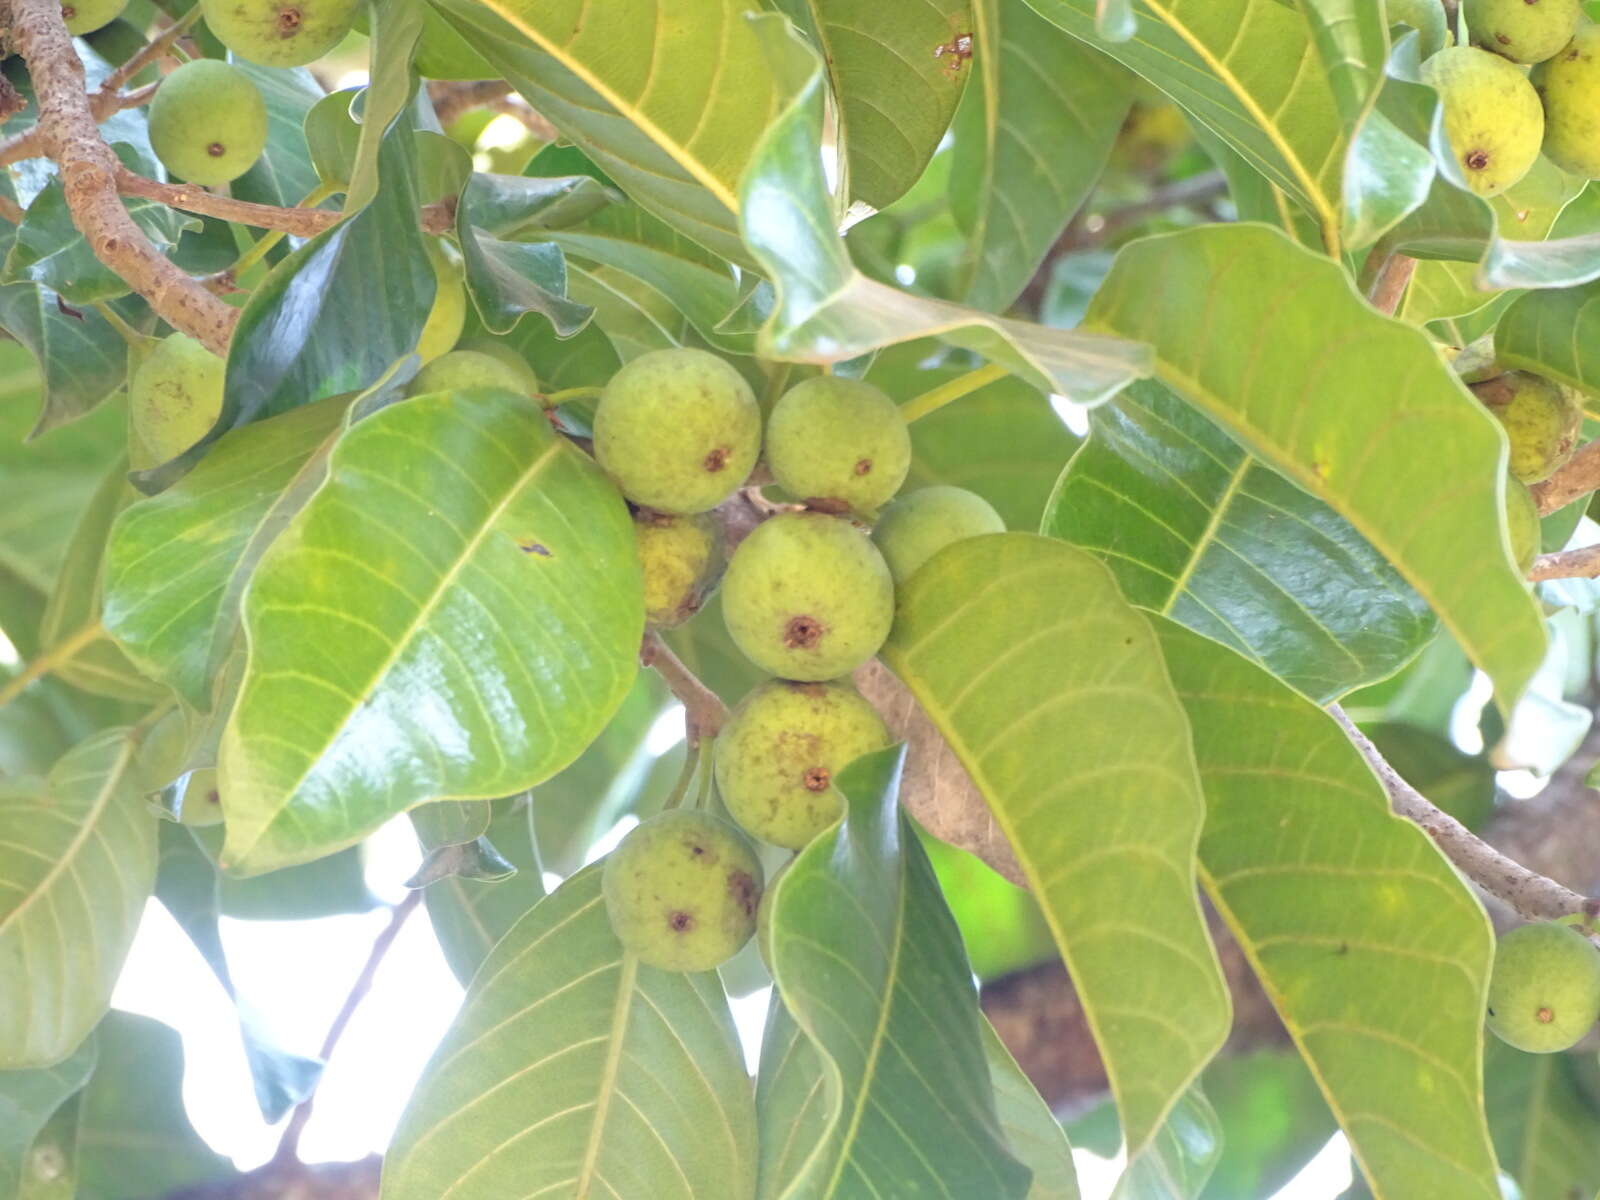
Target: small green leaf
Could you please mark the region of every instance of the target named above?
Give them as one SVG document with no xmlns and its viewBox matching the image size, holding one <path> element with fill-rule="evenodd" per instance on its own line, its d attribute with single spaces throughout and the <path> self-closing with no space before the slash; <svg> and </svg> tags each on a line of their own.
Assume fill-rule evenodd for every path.
<svg viewBox="0 0 1600 1200">
<path fill-rule="evenodd" d="M 1390 812 L 1386 796 L 1360 754 L 1330 717 L 1250 662 L 1169 621 L 1156 625 L 1174 685 L 1188 712 L 1209 812 L 1200 848 L 1202 880 L 1314 1074 L 1379 1196 L 1408 1197 L 1436 1194 L 1498 1200 L 1495 1167 L 1481 1106 L 1480 1067 L 1491 930 L 1475 897 L 1420 829 Z"/>
<path fill-rule="evenodd" d="M 619 706 L 636 670 L 644 607 L 630 519 L 619 495 L 586 455 L 556 435 L 538 404 L 500 391 L 435 393 L 389 406 L 352 427 L 332 453 L 327 481 L 261 558 L 243 602 L 250 654 L 239 698 L 223 736 L 219 766 L 228 831 L 223 865 L 246 875 L 312 859 L 357 841 L 391 816 L 429 800 L 503 797 L 537 784 L 578 756 Z"/>
<path fill-rule="evenodd" d="M 74 1051 L 102 1016 L 154 882 L 157 856 L 156 818 L 147 810 L 132 776 L 133 744 L 126 729 L 110 729 L 88 739 L 65 756 L 46 778 L 0 780 L 0 960 L 10 964 L 0 975 L 0 1069 L 31 1068 L 59 1062 Z"/>
<path fill-rule="evenodd" d="M 1106 560 L 1130 602 L 1160 613 L 1253 658 L 1309 697 L 1326 702 L 1359 685 L 1387 677 L 1410 660 L 1433 635 L 1438 624 L 1421 598 L 1343 517 L 1252 457 L 1208 419 L 1156 382 L 1140 382 L 1092 415 L 1092 436 L 1064 470 L 1046 513 L 1042 531 L 1090 550 Z"/>
<path fill-rule="evenodd" d="M 500 802 L 505 811 L 491 822 L 486 835 L 496 851 L 516 867 L 516 875 L 491 883 L 451 875 L 429 884 L 423 896 L 443 953 L 456 979 L 465 987 L 504 934 L 545 895 L 541 865 L 532 837 L 533 807 L 519 800 Z"/>
<path fill-rule="evenodd" d="M 123 387 L 127 372 L 127 343 L 102 315 L 93 309 L 65 311 L 60 296 L 31 282 L 0 286 L 0 328 L 32 352 L 43 379 L 42 400 L 35 433 L 42 433 L 83 416 Z"/>
<path fill-rule="evenodd" d="M 844 820 L 806 846 L 784 873 L 772 898 L 770 956 L 781 1002 L 800 1031 L 804 1049 L 782 1036 L 764 1059 L 760 1109 L 763 1134 L 761 1196 L 797 1200 L 896 1195 L 1020 1200 L 1028 1194 L 1029 1171 L 1006 1150 L 996 1115 L 975 993 L 957 931 L 925 855 L 897 804 L 903 746 L 865 755 L 837 776 L 846 806 Z M 818 1067 L 816 1085 L 782 1062 L 791 1045 Z M 803 1139 L 791 1137 L 801 1114 L 808 1114 Z M 820 1085 L 821 1097 L 813 1102 L 810 1088 Z"/>
<path fill-rule="evenodd" d="M 1141 1150 L 1227 1034 L 1229 1000 L 1195 895 L 1195 847 L 1204 813 L 1184 712 L 1172 690 L 1147 618 L 1124 602 L 1108 569 L 1090 554 L 1047 538 L 1014 533 L 970 539 L 941 550 L 900 591 L 896 623 L 883 655 L 943 734 L 987 801 L 1051 925 L 1099 1045 L 1132 1151 Z"/>
<path fill-rule="evenodd" d="M 1546 638 L 1538 609 L 1510 557 L 1500 496 L 1507 449 L 1496 423 L 1459 383 L 1422 332 L 1377 313 L 1356 294 L 1339 266 L 1295 245 L 1276 230 L 1250 225 L 1214 226 L 1141 240 L 1124 248 L 1091 306 L 1086 325 L 1154 344 L 1158 378 L 1237 437 L 1250 451 L 1345 517 L 1419 592 L 1493 681 L 1502 707 L 1509 709 L 1543 658 Z M 1359 365 L 1348 358 L 1355 344 L 1362 346 Z M 1370 386 L 1374 377 L 1390 381 L 1383 389 Z"/>
<path fill-rule="evenodd" d="M 0 1072 L 0 1200 L 16 1200 L 28 1170 L 28 1158 L 36 1139 L 57 1110 L 84 1087 L 95 1067 L 96 1048 L 94 1039 L 87 1039 L 71 1056 L 52 1066 L 25 1070 Z"/>
<path fill-rule="evenodd" d="M 600 863 L 573 876 L 512 926 L 476 973 L 459 1014 L 425 1070 L 388 1150 L 381 1195 L 386 1200 L 435 1200 L 444 1195 L 650 1196 L 653 1200 L 752 1200 L 755 1188 L 755 1121 L 744 1063 L 723 992 L 714 973 L 680 974 L 643 966 L 623 951 L 611 930 L 601 893 Z"/>
</svg>

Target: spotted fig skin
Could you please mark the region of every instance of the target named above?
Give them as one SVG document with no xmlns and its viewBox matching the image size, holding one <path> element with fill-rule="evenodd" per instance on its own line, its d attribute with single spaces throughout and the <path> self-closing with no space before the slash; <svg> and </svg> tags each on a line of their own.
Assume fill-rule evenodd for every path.
<svg viewBox="0 0 1600 1200">
<path fill-rule="evenodd" d="M 1444 49 L 1423 62 L 1421 80 L 1436 90 L 1442 103 L 1444 130 L 1457 165 L 1471 190 L 1484 197 L 1500 194 L 1521 180 L 1537 159 L 1544 136 L 1544 111 L 1538 94 L 1520 68 L 1497 55 L 1469 46 L 1455 46 Z"/>
<path fill-rule="evenodd" d="M 675 628 L 696 614 L 719 582 L 726 562 L 721 525 L 713 515 L 676 516 L 643 510 L 635 514 L 635 535 L 643 572 L 646 622 L 653 629 Z"/>
<path fill-rule="evenodd" d="M 1517 927 L 1502 935 L 1497 944 L 1488 995 L 1488 1028 L 1508 1044 L 1530 1053 L 1556 1053 L 1573 1047 L 1600 1018 L 1600 949 L 1570 925 L 1536 924 Z"/>
<path fill-rule="evenodd" d="M 778 485 L 798 500 L 869 516 L 890 500 L 903 484 L 910 467 L 912 450 L 908 428 L 896 404 L 879 388 L 864 382 L 833 376 L 816 376 L 789 389 L 774 405 L 766 427 L 766 460 Z"/>
<path fill-rule="evenodd" d="M 638 505 L 671 514 L 692 514 L 707 511 L 724 501 L 746 480 L 756 463 L 761 443 L 761 413 L 753 392 L 735 369 L 713 354 L 689 347 L 653 351 L 630 361 L 615 374 L 602 391 L 594 419 L 595 457 L 627 498 Z"/>
<path fill-rule="evenodd" d="M 1582 18 L 1581 0 L 1466 0 L 1463 6 L 1473 43 L 1518 64 L 1536 64 L 1551 58 L 1570 42 Z"/>
<path fill-rule="evenodd" d="M 722 584 L 722 610 L 730 636 L 743 654 L 763 670 L 780 678 L 811 682 L 840 678 L 872 659 L 887 638 L 894 614 L 894 582 L 882 555 L 863 532 L 842 518 L 811 512 L 783 513 L 760 524 L 736 549 Z"/>
<path fill-rule="evenodd" d="M 672 809 L 646 820 L 628 834 L 606 860 L 601 884 L 611 926 L 624 947 L 644 964 L 666 970 L 688 972 L 712 970 L 733 956 L 753 935 L 763 887 L 763 869 L 751 844 L 737 828 L 719 816 L 695 810 Z"/>
<path fill-rule="evenodd" d="M 359 5 L 359 0 L 201 0 L 206 25 L 233 54 L 264 66 L 283 68 L 306 65 L 326 54 L 350 33 Z"/>
<path fill-rule="evenodd" d="M 148 131 L 152 149 L 169 172 L 187 182 L 207 187 L 225 184 L 246 173 L 260 158 L 268 138 L 268 118 L 264 100 L 254 81 L 238 67 L 212 59 L 195 59 L 177 68 L 162 81 L 150 106 Z"/>
<path fill-rule="evenodd" d="M 187 334 L 174 333 L 161 340 L 133 373 L 129 385 L 130 464 L 139 471 L 173 460 L 207 434 L 220 416 L 224 398 L 225 362 Z"/>
<path fill-rule="evenodd" d="M 1544 155 L 1566 172 L 1600 180 L 1600 25 L 1587 25 L 1579 29 L 1570 43 L 1552 58 L 1535 68 L 1531 79 L 1543 104 L 1545 114 Z"/>
<path fill-rule="evenodd" d="M 715 744 L 715 770 L 719 793 L 732 818 L 752 837 L 790 849 L 800 849 L 839 819 L 843 802 L 833 782 L 839 771 L 859 756 L 892 744 L 892 736 L 875 709 L 850 686 L 842 682 L 812 683 L 772 680 L 756 687 L 738 704 Z"/>
<path fill-rule="evenodd" d="M 1513 476 L 1527 484 L 1542 482 L 1571 459 L 1577 445 L 1582 419 L 1582 403 L 1576 392 L 1542 376 L 1522 371 L 1511 371 L 1474 385 L 1470 388 L 1502 425 L 1510 443 L 1509 467 Z"/>
</svg>

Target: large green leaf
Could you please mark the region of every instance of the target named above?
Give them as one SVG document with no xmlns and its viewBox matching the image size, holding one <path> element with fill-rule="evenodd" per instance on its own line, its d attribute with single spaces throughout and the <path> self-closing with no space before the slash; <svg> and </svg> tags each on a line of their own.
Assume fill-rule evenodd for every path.
<svg viewBox="0 0 1600 1200">
<path fill-rule="evenodd" d="M 1506 453 L 1504 434 L 1443 363 L 1422 332 L 1377 313 L 1355 293 L 1340 266 L 1297 246 L 1275 229 L 1221 225 L 1145 239 L 1125 247 L 1091 306 L 1087 325 L 1154 344 L 1158 379 L 1213 418 L 1257 456 L 1344 516 L 1416 588 L 1493 682 L 1502 706 L 1508 710 L 1542 660 L 1546 637 L 1537 607 L 1510 558 L 1500 494 Z"/>
<path fill-rule="evenodd" d="M 233 1163 L 210 1148 L 191 1126 L 182 1101 L 183 1043 L 177 1031 L 153 1018 L 112 1010 L 95 1033 L 100 1059 L 83 1096 L 78 1118 L 78 1196 L 83 1200 L 145 1200 L 197 1185 L 235 1179 Z"/>
<path fill-rule="evenodd" d="M 1491 1037 L 1485 1063 L 1486 1109 L 1500 1164 L 1518 1183 L 1522 1200 L 1568 1200 L 1572 1197 L 1587 1197 L 1600 1186 L 1600 1115 L 1581 1090 L 1575 1075 L 1579 1065 L 1569 1056 L 1558 1054 L 1537 1055 L 1522 1053 Z"/>
<path fill-rule="evenodd" d="M 1064 1128 L 1010 1054 L 986 1019 L 981 1031 L 994 1089 L 997 1114 L 1009 1148 L 1030 1168 L 1033 1178 L 1026 1200 L 1079 1200 L 1079 1191 L 1072 1151 Z"/>
<path fill-rule="evenodd" d="M 258 555 L 287 514 L 283 510 L 284 491 L 307 472 L 308 462 L 322 465 L 316 452 L 339 426 L 346 408 L 343 400 L 331 398 L 231 432 L 218 441 L 198 466 L 171 488 L 126 508 L 112 527 L 106 553 L 102 620 L 110 634 L 140 669 L 169 685 L 197 709 L 210 707 L 212 679 L 237 626 L 241 563 L 254 542 Z"/>
<path fill-rule="evenodd" d="M 1131 1150 L 1142 1149 L 1226 1035 L 1230 1004 L 1195 895 L 1195 852 L 1204 810 L 1184 713 L 1168 681 L 1148 620 L 1123 600 L 1108 569 L 1087 552 L 1035 535 L 1013 533 L 972 539 L 941 550 L 900 591 L 898 616 L 884 656 L 939 728 L 984 796 L 1042 907 L 1073 977 L 1104 1060 Z"/>
<path fill-rule="evenodd" d="M 16 1200 L 29 1172 L 29 1156 L 35 1141 L 53 1114 L 85 1085 L 95 1067 L 96 1049 L 94 1039 L 86 1039 L 75 1053 L 55 1065 L 28 1070 L 0 1072 L 0 1200 Z"/>
<path fill-rule="evenodd" d="M 130 769 L 135 749 L 127 729 L 111 729 L 90 738 L 65 756 L 47 777 L 0 782 L 0 961 L 8 965 L 0 975 L 0 1069 L 44 1066 L 60 1061 L 76 1049 L 103 1014 L 154 881 L 157 855 L 156 818 L 146 809 Z"/>
<path fill-rule="evenodd" d="M 1092 436 L 1062 474 L 1041 528 L 1104 557 L 1131 602 L 1172 618 L 1249 656 L 1313 699 L 1325 702 L 1356 686 L 1387 677 L 1415 655 L 1437 627 L 1425 603 L 1340 515 L 1252 457 L 1206 418 L 1156 382 L 1140 382 L 1092 415 Z"/>
<path fill-rule="evenodd" d="M 758 354 L 791 361 L 836 362 L 917 337 L 936 336 L 995 360 L 1042 389 L 1087 401 L 1105 398 L 1131 379 L 1148 372 L 1146 349 L 1117 338 L 1056 329 L 994 317 L 975 309 L 910 294 L 868 278 L 856 269 L 836 231 L 823 162 L 825 92 L 819 59 L 779 17 L 760 20 L 770 70 L 786 81 L 792 97 L 759 145 L 741 184 L 744 239 L 777 290 L 757 340 Z"/>
<path fill-rule="evenodd" d="M 750 1199 L 755 1191 L 755 1120 L 744 1063 L 723 993 L 714 973 L 683 974 L 642 966 L 613 935 L 601 893 L 601 865 L 596 864 L 575 875 L 518 921 L 495 947 L 474 978 L 461 1011 L 424 1072 L 388 1151 L 382 1191 L 385 1200 L 435 1200 L 444 1195 L 493 1196 L 651 1197 L 655 1200 Z"/>
<path fill-rule="evenodd" d="M 1005 1148 L 996 1114 L 976 998 L 958 931 L 941 897 L 935 875 L 897 802 L 903 747 L 864 756 L 838 775 L 846 818 L 803 849 L 777 883 L 771 902 L 769 958 L 782 1004 L 801 1034 L 798 1042 L 780 1034 L 764 1057 L 759 1104 L 763 1134 L 761 1196 L 792 1200 L 899 1195 L 1023 1200 L 1031 1174 Z"/>
<path fill-rule="evenodd" d="M 977 308 L 1000 312 L 1014 301 L 1070 218 L 1094 188 L 1131 102 L 1130 76 L 1102 53 L 1056 30 L 1021 0 L 988 0 L 975 6 L 973 77 L 957 119 L 950 199 L 953 214 L 969 240 L 963 297 Z"/>
<path fill-rule="evenodd" d="M 720 255 L 737 262 L 747 258 L 738 236 L 738 182 L 760 135 L 780 105 L 779 85 L 769 70 L 742 0 L 679 0 L 671 20 L 663 20 L 653 0 L 624 0 L 608 7 L 604 20 L 587 19 L 582 0 L 439 0 L 439 12 L 540 112 L 570 138 L 632 199 Z"/>
<path fill-rule="evenodd" d="M 466 987 L 479 967 L 506 932 L 545 895 L 541 865 L 532 837 L 532 807 L 518 801 L 504 803 L 505 811 L 490 822 L 487 835 L 495 850 L 517 868 L 515 876 L 491 882 L 473 880 L 452 874 L 429 884 L 424 893 L 425 903 L 444 956 L 457 980 Z"/>
<path fill-rule="evenodd" d="M 1496 327 L 1494 339 L 1496 355 L 1505 365 L 1531 370 L 1560 380 L 1591 395 L 1600 395 L 1600 283 L 1577 288 L 1538 290 L 1523 296 L 1513 303 Z"/>
<path fill-rule="evenodd" d="M 495 798 L 526 790 L 569 763 L 599 732 L 624 697 L 635 672 L 644 609 L 631 523 L 620 497 L 586 455 L 556 435 L 537 403 L 502 392 L 434 393 L 390 406 L 353 426 L 331 454 L 328 480 L 261 559 L 243 602 L 250 653 L 238 702 L 223 735 L 219 765 L 228 832 L 223 865 L 248 874 L 311 859 L 357 841 L 390 817 L 420 803 L 441 798 Z"/>
<path fill-rule="evenodd" d="M 1170 622 L 1160 622 L 1160 644 L 1175 687 L 1188 712 L 1208 808 L 1200 851 L 1203 880 L 1325 1093 L 1378 1197 L 1499 1197 L 1483 1110 L 1479 1067 L 1492 931 L 1476 899 L 1421 830 L 1390 812 L 1385 794 L 1360 754 L 1330 717 L 1254 664 Z"/>
<path fill-rule="evenodd" d="M 881 209 L 906 192 L 917 179 L 946 131 L 969 73 L 954 53 L 958 36 L 971 36 L 981 45 L 982 30 L 972 28 L 972 0 L 931 0 L 918 4 L 863 5 L 854 0 L 778 0 L 778 5 L 818 44 L 838 106 L 838 142 L 845 152 L 847 195 Z"/>
<path fill-rule="evenodd" d="M 1330 249 L 1339 243 L 1342 172 L 1348 137 L 1332 81 L 1315 47 L 1304 17 L 1291 6 L 1272 0 L 1138 0 L 1138 31 L 1127 42 L 1097 43 L 1094 21 L 1098 0 L 1027 0 L 1036 11 L 1077 38 L 1090 41 L 1161 89 L 1196 119 L 1211 128 L 1273 184 L 1300 202 L 1317 218 Z"/>
</svg>

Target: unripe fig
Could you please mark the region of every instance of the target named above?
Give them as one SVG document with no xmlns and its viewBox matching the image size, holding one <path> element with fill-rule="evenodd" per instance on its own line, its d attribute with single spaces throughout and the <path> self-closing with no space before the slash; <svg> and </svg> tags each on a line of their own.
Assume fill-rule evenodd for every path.
<svg viewBox="0 0 1600 1200">
<path fill-rule="evenodd" d="M 1005 524 L 994 508 L 980 496 L 968 490 L 948 485 L 936 485 L 913 491 L 899 498 L 884 511 L 874 528 L 872 537 L 887 562 L 896 584 L 903 584 L 923 563 L 949 544 L 984 534 L 1005 532 Z"/>
<path fill-rule="evenodd" d="M 210 826 L 222 822 L 224 818 L 218 787 L 218 775 L 216 769 L 200 769 L 191 773 L 185 785 L 179 812 L 179 821 L 183 824 L 196 827 Z"/>
<path fill-rule="evenodd" d="M 843 802 L 833 782 L 837 772 L 861 755 L 889 746 L 893 739 L 877 711 L 847 684 L 771 680 L 755 688 L 737 706 L 715 742 L 715 773 L 719 793 L 730 815 L 751 836 L 792 850 L 803 847 L 840 817 Z"/>
<path fill-rule="evenodd" d="M 625 364 L 604 387 L 593 421 L 595 458 L 631 501 L 664 513 L 689 514 L 707 511 L 724 500 L 747 479 L 759 453 L 761 434 L 760 408 L 748 384 L 733 367 L 711 353 L 689 347 L 651 351 Z"/>
<path fill-rule="evenodd" d="M 1509 1045 L 1530 1053 L 1553 1053 L 1568 1049 L 1579 1041 L 1600 1016 L 1600 950 L 1575 928 L 1559 924 L 1535 924 L 1517 927 L 1498 938 L 1488 995 L 1488 1028 Z"/>
<path fill-rule="evenodd" d="M 1509 475 L 1505 480 L 1505 495 L 1504 506 L 1513 559 L 1521 573 L 1527 574 L 1539 552 L 1541 539 L 1541 529 L 1537 505 L 1528 487 Z"/>
<path fill-rule="evenodd" d="M 261 65 L 282 68 L 305 65 L 325 55 L 350 32 L 360 0 L 201 0 L 205 24 L 233 54 Z"/>
<path fill-rule="evenodd" d="M 541 385 L 534 368 L 515 347 L 502 339 L 485 334 L 481 334 L 460 340 L 458 349 L 468 350 L 495 358 L 524 380 L 522 391 L 529 396 L 537 396 L 541 391 Z"/>
<path fill-rule="evenodd" d="M 1157 174 L 1180 153 L 1194 143 L 1194 135 L 1180 107 L 1162 97 L 1158 99 L 1139 99 L 1134 102 L 1113 145 L 1110 160 L 1113 165 L 1124 170 L 1145 174 Z"/>
<path fill-rule="evenodd" d="M 1532 80 L 1542 100 L 1545 114 L 1544 154 L 1562 170 L 1592 179 L 1600 178 L 1600 25 L 1585 25 L 1578 30 L 1569 44 L 1533 72 Z"/>
<path fill-rule="evenodd" d="M 1544 134 L 1544 116 L 1537 92 L 1521 70 L 1500 56 L 1468 46 L 1447 47 L 1422 63 L 1421 79 L 1438 92 L 1443 108 L 1444 132 L 1470 189 L 1483 196 L 1497 195 L 1519 181 L 1535 163 Z"/>
<path fill-rule="evenodd" d="M 726 562 L 722 527 L 714 517 L 706 514 L 678 516 L 643 510 L 635 515 L 634 526 L 643 575 L 646 622 L 653 628 L 672 628 L 694 616 L 719 582 Z"/>
<path fill-rule="evenodd" d="M 649 966 L 676 971 L 710 971 L 732 957 L 753 935 L 764 872 L 751 844 L 731 823 L 705 812 L 676 809 L 649 818 L 628 834 L 607 859 L 603 875 L 603 894 L 612 927 L 624 947 Z"/>
<path fill-rule="evenodd" d="M 909 430 L 895 403 L 878 388 L 863 382 L 827 375 L 810 378 L 789 389 L 775 404 L 767 421 L 765 455 L 777 484 L 796 498 L 836 510 L 871 514 L 887 502 L 904 482 L 912 458 Z"/>
<path fill-rule="evenodd" d="M 151 147 L 170 173 L 190 183 L 208 187 L 227 183 L 244 174 L 260 157 L 267 140 L 268 128 L 265 104 L 257 85 L 239 68 L 214 59 L 195 59 L 182 65 L 162 80 L 149 109 L 148 133 Z"/>
<path fill-rule="evenodd" d="M 222 410 L 226 362 L 186 334 L 174 333 L 163 339 L 136 369 L 129 383 L 130 464 L 138 471 L 170 461 L 201 439 L 215 424 Z"/>
<path fill-rule="evenodd" d="M 741 652 L 763 670 L 785 679 L 820 681 L 844 676 L 873 657 L 886 639 L 893 619 L 893 581 L 888 567 L 870 540 L 846 520 L 818 513 L 785 513 L 762 522 L 736 549 L 723 583 L 722 606 L 727 629 Z"/>
<path fill-rule="evenodd" d="M 1464 9 L 1471 35 L 1475 43 L 1516 63 L 1529 64 L 1542 62 L 1559 52 L 1571 39 L 1582 17 L 1580 0 L 1465 0 Z"/>
<path fill-rule="evenodd" d="M 1545 480 L 1571 458 L 1576 446 L 1582 420 L 1582 402 L 1576 392 L 1544 377 L 1524 371 L 1511 371 L 1471 386 L 1471 390 L 1504 427 L 1510 444 L 1509 468 L 1515 477 L 1528 485 Z"/>
<path fill-rule="evenodd" d="M 526 395 L 528 391 L 529 374 L 515 370 L 497 357 L 477 351 L 459 349 L 449 351 L 428 362 L 413 379 L 407 390 L 409 395 L 419 395 L 426 392 L 447 391 L 478 387 L 494 387 Z"/>
<path fill-rule="evenodd" d="M 127 7 L 128 0 L 64 0 L 61 10 L 69 33 L 78 36 L 98 30 L 117 18 Z"/>
<path fill-rule="evenodd" d="M 436 290 L 432 306 L 419 337 L 416 352 L 424 365 L 451 350 L 460 338 L 465 321 L 466 303 L 464 264 L 459 250 L 445 239 L 429 237 L 426 242 L 426 251 L 436 277 Z"/>
</svg>

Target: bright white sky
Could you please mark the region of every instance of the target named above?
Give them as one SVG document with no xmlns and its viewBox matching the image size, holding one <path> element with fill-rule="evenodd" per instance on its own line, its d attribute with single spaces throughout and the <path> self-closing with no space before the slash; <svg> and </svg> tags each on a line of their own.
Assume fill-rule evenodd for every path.
<svg viewBox="0 0 1600 1200">
<path fill-rule="evenodd" d="M 383 1150 L 415 1081 L 459 1004 L 461 992 L 440 953 L 424 910 L 415 913 L 389 952 L 372 989 L 327 1067 L 314 1116 L 303 1136 L 301 1152 L 310 1161 L 351 1160 Z M 276 1145 L 277 1131 L 264 1125 L 255 1104 L 230 1002 L 182 931 L 158 903 L 151 901 L 113 1002 L 117 1007 L 162 1019 L 182 1032 L 187 1058 L 184 1092 L 190 1119 L 209 1143 L 246 1170 L 267 1161 Z M 283 1048 L 312 1056 L 388 915 L 382 911 L 299 922 L 223 921 L 223 933 L 238 988 Z M 368 862 L 368 884 L 383 901 L 396 902 L 419 857 L 408 824 L 390 824 L 372 840 Z M 1275 1200 L 1331 1200 L 1350 1183 L 1347 1151 L 1339 1137 Z M 1079 1151 L 1084 1200 L 1107 1200 L 1120 1165 Z M 764 991 L 734 1003 L 734 1014 L 752 1064 L 757 1053 L 767 999 Z"/>
</svg>

